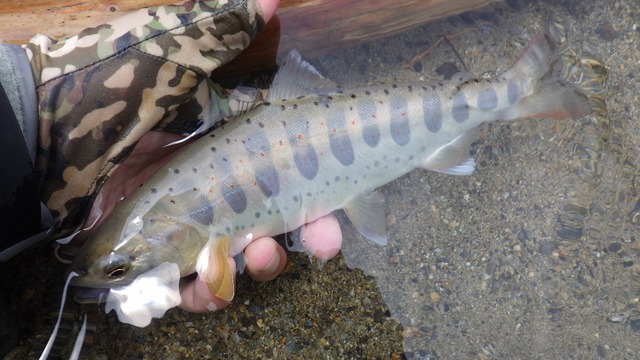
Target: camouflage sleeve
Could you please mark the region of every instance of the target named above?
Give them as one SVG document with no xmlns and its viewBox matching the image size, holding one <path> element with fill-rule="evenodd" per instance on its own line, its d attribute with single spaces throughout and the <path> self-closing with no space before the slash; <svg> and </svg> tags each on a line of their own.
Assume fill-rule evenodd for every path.
<svg viewBox="0 0 640 360">
<path fill-rule="evenodd" d="M 58 236 L 65 236 L 82 224 L 98 191 L 115 168 L 130 152 L 141 137 L 151 129 L 163 129 L 176 118 L 178 107 L 202 108 L 199 103 L 208 99 L 207 79 L 213 70 L 239 54 L 265 26 L 259 5 L 255 0 L 214 1 L 188 1 L 182 4 L 147 8 L 94 28 L 84 30 L 78 35 L 56 42 L 45 36 L 35 36 L 24 48 L 31 64 L 35 80 L 39 106 L 39 132 L 36 168 L 42 180 L 42 200 L 51 211 L 58 227 Z M 179 128 L 173 121 L 171 129 Z"/>
</svg>

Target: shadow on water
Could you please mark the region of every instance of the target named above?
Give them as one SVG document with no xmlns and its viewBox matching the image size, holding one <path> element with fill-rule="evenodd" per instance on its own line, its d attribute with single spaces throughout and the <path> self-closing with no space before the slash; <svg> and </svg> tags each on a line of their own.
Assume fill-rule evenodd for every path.
<svg viewBox="0 0 640 360">
<path fill-rule="evenodd" d="M 640 183 L 638 176 L 640 133 L 639 118 L 640 10 L 632 1 L 510 1 L 421 26 L 400 34 L 314 58 L 312 62 L 325 76 L 336 80 L 345 88 L 392 81 L 441 79 L 465 68 L 479 76 L 491 76 L 507 69 L 537 29 L 550 20 L 561 24 L 566 37 L 562 47 L 565 76 L 589 92 L 595 113 L 579 121 L 528 120 L 486 125 L 472 148 L 478 166 L 473 176 L 457 177 L 416 170 L 381 189 L 387 201 L 388 246 L 383 248 L 365 242 L 346 222 L 343 255 L 322 265 L 294 253 L 283 275 L 270 283 L 257 283 L 241 275 L 235 301 L 227 310 L 208 314 L 188 314 L 176 309 L 143 330 L 119 323 L 113 315 L 95 314 L 95 340 L 81 355 L 87 358 L 435 358 L 632 358 L 640 356 Z M 58 290 L 45 294 L 46 284 L 61 283 L 63 270 L 50 271 L 46 261 L 2 284 L 28 284 L 11 302 L 13 309 L 30 325 L 22 327 L 20 344 L 12 359 L 33 357 L 45 343 L 53 322 L 46 314 L 57 309 Z M 37 309 L 19 313 L 26 302 Z"/>
</svg>

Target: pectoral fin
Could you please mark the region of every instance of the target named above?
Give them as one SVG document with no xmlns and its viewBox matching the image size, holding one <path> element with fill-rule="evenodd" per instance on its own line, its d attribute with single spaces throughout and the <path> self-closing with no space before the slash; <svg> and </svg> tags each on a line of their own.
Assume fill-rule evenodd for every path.
<svg viewBox="0 0 640 360">
<path fill-rule="evenodd" d="M 212 293 L 216 296 L 227 301 L 231 301 L 234 296 L 234 284 L 228 260 L 229 252 L 229 237 L 226 235 L 218 235 L 211 238 L 206 246 L 202 249 L 197 261 L 196 268 L 199 275 L 207 284 Z"/>
<path fill-rule="evenodd" d="M 379 245 L 387 245 L 387 240 L 385 223 L 386 221 L 385 216 L 384 199 L 378 192 L 372 192 L 360 196 L 347 202 L 344 206 L 345 211 L 355 227 L 363 236 Z"/>
</svg>

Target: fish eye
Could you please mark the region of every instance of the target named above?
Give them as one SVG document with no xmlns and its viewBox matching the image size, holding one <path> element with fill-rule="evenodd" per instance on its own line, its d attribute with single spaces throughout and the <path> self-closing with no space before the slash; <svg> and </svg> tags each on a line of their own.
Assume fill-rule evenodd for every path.
<svg viewBox="0 0 640 360">
<path fill-rule="evenodd" d="M 126 274 L 129 269 L 129 268 L 128 264 L 122 263 L 114 263 L 116 264 L 111 264 L 107 265 L 104 269 L 104 271 L 108 277 L 112 279 L 116 279 L 121 277 Z"/>
</svg>

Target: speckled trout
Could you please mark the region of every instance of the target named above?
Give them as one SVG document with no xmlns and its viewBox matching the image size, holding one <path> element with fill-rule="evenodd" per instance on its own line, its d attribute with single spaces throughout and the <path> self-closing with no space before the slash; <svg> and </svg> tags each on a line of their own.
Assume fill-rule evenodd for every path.
<svg viewBox="0 0 640 360">
<path fill-rule="evenodd" d="M 543 29 L 537 33 L 512 68 L 490 80 L 460 73 L 450 81 L 397 83 L 340 91 L 295 52 L 290 53 L 275 78 L 266 101 L 254 109 L 199 139 L 184 149 L 127 199 L 96 229 L 72 264 L 72 270 L 80 274 L 72 281 L 76 285 L 91 287 L 111 287 L 127 285 L 139 275 L 167 262 L 177 264 L 183 277 L 197 271 L 217 296 L 230 301 L 234 289 L 226 257 L 239 254 L 252 239 L 284 233 L 342 208 L 359 231 L 367 238 L 380 244 L 386 243 L 383 199 L 375 189 L 417 168 L 459 175 L 472 174 L 475 164 L 469 153 L 470 145 L 476 138 L 476 128 L 484 122 L 537 117 L 578 119 L 590 113 L 588 99 L 573 86 L 555 77 L 556 45 L 549 31 Z"/>
</svg>

